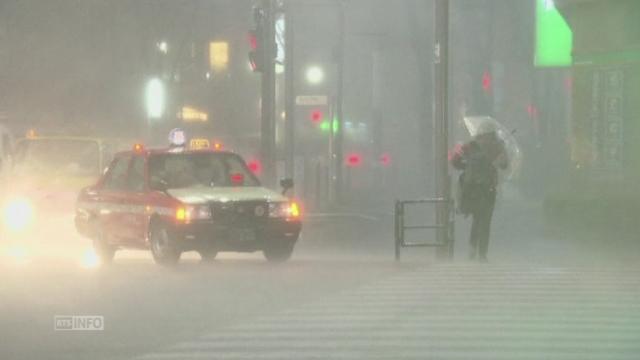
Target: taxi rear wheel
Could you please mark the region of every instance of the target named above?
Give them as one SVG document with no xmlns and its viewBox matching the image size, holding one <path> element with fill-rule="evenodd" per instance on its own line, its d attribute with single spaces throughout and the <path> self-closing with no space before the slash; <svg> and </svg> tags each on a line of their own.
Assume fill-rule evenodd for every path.
<svg viewBox="0 0 640 360">
<path fill-rule="evenodd" d="M 178 262 L 181 254 L 179 250 L 175 248 L 170 232 L 166 225 L 157 222 L 152 224 L 150 231 L 150 245 L 152 254 L 155 262 L 161 265 L 173 265 Z"/>
<path fill-rule="evenodd" d="M 292 254 L 294 248 L 293 244 L 287 243 L 277 243 L 268 245 L 263 249 L 263 253 L 267 261 L 275 263 L 281 263 L 289 260 Z"/>
</svg>

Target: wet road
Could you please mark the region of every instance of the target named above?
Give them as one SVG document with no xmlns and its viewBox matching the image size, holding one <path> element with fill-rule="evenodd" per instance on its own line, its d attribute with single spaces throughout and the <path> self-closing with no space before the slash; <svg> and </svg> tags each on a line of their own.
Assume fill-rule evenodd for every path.
<svg viewBox="0 0 640 360">
<path fill-rule="evenodd" d="M 530 222 L 525 232 L 520 225 L 521 215 L 505 211 L 496 223 L 491 265 L 468 264 L 464 261 L 465 241 L 456 244 L 460 259 L 452 264 L 434 264 L 428 250 L 417 249 L 407 254 L 402 264 L 392 262 L 391 217 L 378 214 L 319 215 L 311 217 L 292 261 L 279 265 L 267 264 L 260 255 L 224 255 L 212 264 L 201 264 L 195 255 L 186 257 L 175 269 L 158 268 L 146 253 L 123 253 L 110 268 L 83 269 L 75 259 L 52 259 L 23 266 L 0 266 L 0 359 L 322 359 L 427 359 L 540 359 L 636 359 L 640 349 L 640 268 L 620 260 L 627 251 L 594 258 L 594 249 L 563 239 L 545 239 Z M 104 315 L 104 331 L 54 331 L 55 315 Z M 461 225 L 458 232 L 463 238 L 466 225 Z M 71 242 L 81 248 L 82 242 L 76 238 Z"/>
</svg>

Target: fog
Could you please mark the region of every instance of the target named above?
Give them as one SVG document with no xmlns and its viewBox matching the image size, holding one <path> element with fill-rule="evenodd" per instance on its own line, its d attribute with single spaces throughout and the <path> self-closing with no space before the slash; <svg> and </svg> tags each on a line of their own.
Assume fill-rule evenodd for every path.
<svg viewBox="0 0 640 360">
<path fill-rule="evenodd" d="M 635 1 L 521 0 L 0 0 L 0 340 L 0 359 L 273 359 L 468 358 L 633 359 L 638 355 L 638 214 L 637 107 L 640 34 L 634 26 L 640 7 Z M 471 173 L 468 151 L 482 136 L 482 122 L 489 122 L 509 164 L 500 169 L 496 156 L 488 162 L 497 175 L 488 192 L 497 200 L 483 210 L 464 210 L 464 177 Z M 488 255 L 469 240 L 483 231 L 471 223 L 489 210 Z M 448 4 L 448 28 L 436 30 L 435 7 Z M 264 42 L 270 3 L 273 7 L 273 46 Z M 82 315 L 104 327 L 75 323 L 67 330 L 63 322 Z M 448 49 L 448 70 L 436 60 Z M 457 154 L 466 161 L 462 170 L 454 165 Z M 447 108 L 436 105 L 444 90 Z M 438 87 L 438 74 L 445 76 L 447 85 Z"/>
</svg>

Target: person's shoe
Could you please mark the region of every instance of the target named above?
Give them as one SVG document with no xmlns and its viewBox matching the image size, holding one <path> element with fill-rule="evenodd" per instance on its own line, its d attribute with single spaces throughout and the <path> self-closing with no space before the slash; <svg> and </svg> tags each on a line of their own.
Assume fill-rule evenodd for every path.
<svg viewBox="0 0 640 360">
<path fill-rule="evenodd" d="M 478 260 L 481 263 L 488 263 L 488 260 L 486 256 L 480 256 Z"/>
</svg>

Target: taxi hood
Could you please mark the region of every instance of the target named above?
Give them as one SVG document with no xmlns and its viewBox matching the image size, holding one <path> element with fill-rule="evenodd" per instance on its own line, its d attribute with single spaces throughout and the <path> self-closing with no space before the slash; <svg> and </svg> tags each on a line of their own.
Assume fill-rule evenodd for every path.
<svg viewBox="0 0 640 360">
<path fill-rule="evenodd" d="M 263 187 L 216 187 L 199 186 L 190 188 L 176 189 L 167 190 L 168 194 L 186 204 L 202 204 L 212 202 L 226 202 L 249 201 L 255 200 L 260 201 L 279 202 L 288 200 L 286 197 L 276 192 Z"/>
</svg>

